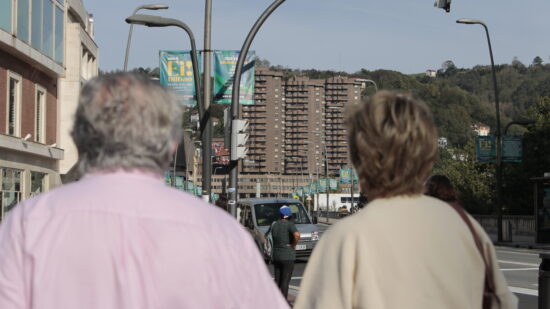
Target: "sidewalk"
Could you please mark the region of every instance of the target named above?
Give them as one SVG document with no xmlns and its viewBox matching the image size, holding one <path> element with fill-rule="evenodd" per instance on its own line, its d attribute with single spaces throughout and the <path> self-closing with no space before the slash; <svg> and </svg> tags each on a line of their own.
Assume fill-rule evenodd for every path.
<svg viewBox="0 0 550 309">
<path fill-rule="evenodd" d="M 326 224 L 330 225 L 338 221 L 339 219 L 334 218 L 318 217 L 318 224 Z"/>
<path fill-rule="evenodd" d="M 535 237 L 531 236 L 513 235 L 512 237 L 512 241 L 498 242 L 496 233 L 488 233 L 495 246 L 505 247 L 522 248 L 530 249 L 549 250 L 550 252 L 550 244 L 539 244 L 535 243 Z M 332 225 L 340 219 L 332 218 L 318 217 L 318 224 L 325 224 Z"/>
<path fill-rule="evenodd" d="M 498 238 L 496 233 L 488 233 L 495 246 L 505 247 L 524 248 L 529 249 L 550 250 L 550 244 L 541 244 L 535 243 L 535 237 L 531 236 L 513 235 L 511 241 L 507 241 L 499 242 L 497 240 Z"/>
</svg>

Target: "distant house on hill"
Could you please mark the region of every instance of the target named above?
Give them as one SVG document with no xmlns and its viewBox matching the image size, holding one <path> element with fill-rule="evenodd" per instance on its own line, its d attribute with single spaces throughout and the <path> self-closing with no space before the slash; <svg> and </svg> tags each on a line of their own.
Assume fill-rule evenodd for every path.
<svg viewBox="0 0 550 309">
<path fill-rule="evenodd" d="M 429 69 L 426 71 L 426 75 L 429 77 L 433 77 L 432 78 L 436 77 L 437 73 L 437 71 L 433 69 Z"/>
<path fill-rule="evenodd" d="M 474 132 L 475 132 L 477 136 L 488 136 L 490 131 L 490 127 L 481 123 L 473 123 L 471 127 Z"/>
</svg>

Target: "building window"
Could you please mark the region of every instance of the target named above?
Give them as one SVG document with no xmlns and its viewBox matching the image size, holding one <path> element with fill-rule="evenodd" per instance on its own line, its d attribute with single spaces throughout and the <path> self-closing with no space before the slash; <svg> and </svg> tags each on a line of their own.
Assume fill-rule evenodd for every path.
<svg viewBox="0 0 550 309">
<path fill-rule="evenodd" d="M 18 76 L 10 72 L 8 75 L 8 84 L 7 117 L 7 135 L 18 136 L 20 135 L 20 127 L 21 93 L 21 77 Z"/>
<path fill-rule="evenodd" d="M 31 45 L 36 49 L 40 51 L 42 50 L 42 0 L 32 0 L 32 11 L 31 16 L 32 14 L 31 22 L 32 20 L 31 31 Z"/>
<path fill-rule="evenodd" d="M 56 5 L 55 10 L 55 37 L 54 35 L 55 41 L 55 55 L 54 60 L 59 63 L 63 63 L 63 48 L 64 16 L 64 12 L 62 8 Z"/>
<path fill-rule="evenodd" d="M 21 200 L 22 190 L 21 186 L 22 182 L 21 176 L 22 174 L 22 170 L 7 168 L 0 168 L 1 180 L 0 195 L 0 214 L 2 218 L 6 216 L 4 215 L 9 211 Z"/>
<path fill-rule="evenodd" d="M 12 32 L 12 0 L 0 0 L 0 27 L 10 33 Z"/>
<path fill-rule="evenodd" d="M 46 175 L 48 174 L 37 172 L 32 172 L 31 170 L 31 188 L 30 197 L 34 196 L 43 192 L 45 192 L 46 188 Z"/>
<path fill-rule="evenodd" d="M 17 0 L 17 36 L 21 41 L 29 42 L 29 0 Z"/>
<path fill-rule="evenodd" d="M 42 41 L 42 52 L 49 57 L 53 59 L 53 36 L 54 32 L 53 29 L 54 25 L 53 14 L 53 6 L 51 0 L 43 0 L 43 18 Z"/>
<path fill-rule="evenodd" d="M 41 143 L 45 143 L 45 110 L 46 92 L 44 88 L 37 86 L 35 94 L 35 126 L 34 131 L 35 141 Z"/>
</svg>

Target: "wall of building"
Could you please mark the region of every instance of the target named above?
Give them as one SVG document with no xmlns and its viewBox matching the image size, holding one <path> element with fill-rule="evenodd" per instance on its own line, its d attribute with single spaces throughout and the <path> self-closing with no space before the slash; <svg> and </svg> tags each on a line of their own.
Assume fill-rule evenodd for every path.
<svg viewBox="0 0 550 309">
<path fill-rule="evenodd" d="M 93 33 L 89 14 L 85 10 L 80 0 L 73 0 L 68 1 L 65 51 L 66 55 L 66 72 L 64 77 L 59 79 L 60 107 L 59 136 L 59 146 L 65 150 L 65 158 L 61 160 L 59 172 L 63 175 L 75 170 L 78 159 L 78 152 L 71 136 L 74 115 L 78 103 L 78 99 L 81 87 L 86 81 L 93 77 L 98 75 L 98 57 L 99 49 L 93 39 Z M 68 176 L 63 179 L 71 180 L 75 178 L 74 176 Z"/>
<path fill-rule="evenodd" d="M 67 126 L 61 125 L 72 121 L 74 109 L 77 103 L 78 92 L 83 81 L 97 73 L 97 48 L 91 34 L 91 22 L 88 15 L 85 11 L 81 0 L 5 0 L 0 2 L 0 182 L 0 218 L 18 202 L 33 195 L 52 189 L 61 183 L 59 169 L 65 153 L 61 146 L 62 140 L 68 133 Z M 9 116 L 10 104 L 10 76 L 18 81 L 18 87 L 15 113 L 11 113 L 15 118 Z M 68 23 L 68 11 L 73 13 Z M 83 67 L 86 74 L 81 74 Z M 81 59 L 85 59 L 84 66 Z"/>
<path fill-rule="evenodd" d="M 0 133 L 8 135 L 7 126 L 9 74 L 13 74 L 21 78 L 21 92 L 19 120 L 20 132 L 17 136 L 22 138 L 28 134 L 33 135 L 32 140 L 37 142 L 35 134 L 35 126 L 36 120 L 35 105 L 37 86 L 46 90 L 45 105 L 45 122 L 46 138 L 43 144 L 52 144 L 56 142 L 57 138 L 57 78 L 48 75 L 21 59 L 6 51 L 0 50 L 0 94 Z"/>
</svg>

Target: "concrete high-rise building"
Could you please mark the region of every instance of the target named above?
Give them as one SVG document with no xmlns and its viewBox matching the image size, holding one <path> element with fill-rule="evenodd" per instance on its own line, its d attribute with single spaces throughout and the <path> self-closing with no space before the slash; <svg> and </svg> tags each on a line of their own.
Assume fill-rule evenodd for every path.
<svg viewBox="0 0 550 309">
<path fill-rule="evenodd" d="M 282 72 L 277 72 L 258 66 L 255 73 L 255 105 L 240 105 L 241 118 L 249 121 L 248 134 L 248 152 L 246 158 L 241 161 L 238 191 L 240 198 L 257 196 L 259 192 L 261 197 L 288 196 L 297 189 L 308 184 L 327 173 L 333 178 L 338 176 L 341 168 L 350 168 L 347 134 L 344 119 L 345 108 L 351 104 L 356 104 L 360 101 L 361 83 L 352 78 L 342 77 L 335 77 L 324 80 L 305 77 L 294 77 L 284 80 Z M 217 193 L 221 192 L 222 186 L 216 184 L 214 188 Z M 225 176 L 220 176 L 213 181 L 220 182 Z M 346 190 L 350 184 L 341 186 Z"/>
<path fill-rule="evenodd" d="M 322 162 L 322 149 L 321 145 L 324 122 L 323 116 L 325 99 L 324 83 L 323 80 L 316 80 L 305 77 L 295 77 L 287 80 L 284 87 L 285 91 L 285 174 L 299 175 L 308 178 L 323 168 L 317 164 Z"/>
<path fill-rule="evenodd" d="M 284 162 L 284 133 L 285 127 L 283 79 L 282 73 L 272 71 L 262 68 L 257 68 L 255 72 L 255 105 L 241 105 L 241 112 L 242 118 L 249 121 L 248 133 L 249 133 L 247 158 L 243 162 L 241 166 L 241 173 L 258 174 L 263 174 L 270 173 L 277 174 L 283 172 Z"/>
<path fill-rule="evenodd" d="M 339 175 L 340 168 L 347 168 L 351 167 L 348 144 L 347 133 L 344 116 L 346 107 L 349 105 L 359 104 L 361 97 L 361 83 L 352 78 L 342 77 L 333 77 L 325 80 L 325 98 L 326 102 L 325 109 L 325 143 L 327 154 L 328 167 L 329 175 L 335 176 Z"/>
</svg>

